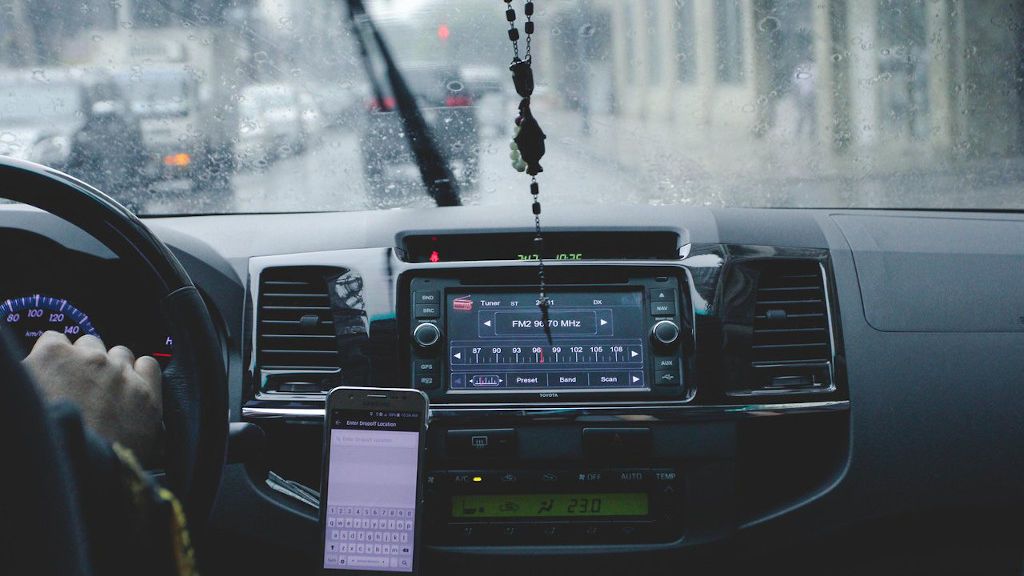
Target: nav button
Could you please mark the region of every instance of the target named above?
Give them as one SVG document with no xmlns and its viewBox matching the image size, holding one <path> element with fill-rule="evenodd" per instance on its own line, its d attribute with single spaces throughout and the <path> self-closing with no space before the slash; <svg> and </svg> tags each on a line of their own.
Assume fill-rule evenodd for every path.
<svg viewBox="0 0 1024 576">
<path fill-rule="evenodd" d="M 650 304 L 651 315 L 656 316 L 674 316 L 676 311 L 675 303 L 671 301 L 652 301 Z"/>
</svg>

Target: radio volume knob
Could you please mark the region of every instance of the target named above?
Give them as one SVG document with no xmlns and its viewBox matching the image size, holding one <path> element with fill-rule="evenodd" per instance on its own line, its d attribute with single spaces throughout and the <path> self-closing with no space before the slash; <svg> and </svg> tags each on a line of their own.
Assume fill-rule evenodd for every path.
<svg viewBox="0 0 1024 576">
<path fill-rule="evenodd" d="M 438 327 L 432 323 L 425 322 L 416 326 L 412 334 L 413 341 L 421 348 L 428 348 L 436 344 L 440 339 L 441 333 Z"/>
<path fill-rule="evenodd" d="M 651 336 L 653 343 L 657 346 L 670 346 L 678 341 L 680 333 L 680 329 L 674 322 L 667 320 L 663 320 L 656 323 L 651 330 Z"/>
</svg>

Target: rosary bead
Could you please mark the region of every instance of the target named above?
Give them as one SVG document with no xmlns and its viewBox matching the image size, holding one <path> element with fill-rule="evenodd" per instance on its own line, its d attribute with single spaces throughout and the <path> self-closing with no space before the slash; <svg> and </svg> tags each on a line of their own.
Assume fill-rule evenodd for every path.
<svg viewBox="0 0 1024 576">
<path fill-rule="evenodd" d="M 509 7 L 506 11 L 506 17 L 508 22 L 514 22 L 516 18 L 515 11 L 513 8 Z"/>
<path fill-rule="evenodd" d="M 520 37 L 518 29 L 513 27 L 508 30 L 508 35 L 510 40 L 514 42 L 519 40 Z"/>
<path fill-rule="evenodd" d="M 527 1 L 524 8 L 524 12 L 526 16 L 532 16 L 534 13 L 534 3 L 531 1 Z"/>
<path fill-rule="evenodd" d="M 535 197 L 539 195 L 539 184 L 536 182 L 532 182 L 530 188 L 531 194 Z"/>
<path fill-rule="evenodd" d="M 541 205 L 539 201 L 535 200 L 532 206 L 534 216 L 535 215 L 540 215 L 541 213 Z"/>
<path fill-rule="evenodd" d="M 534 33 L 534 22 L 532 21 L 528 21 L 524 23 L 524 29 L 525 33 L 529 35 Z"/>
</svg>

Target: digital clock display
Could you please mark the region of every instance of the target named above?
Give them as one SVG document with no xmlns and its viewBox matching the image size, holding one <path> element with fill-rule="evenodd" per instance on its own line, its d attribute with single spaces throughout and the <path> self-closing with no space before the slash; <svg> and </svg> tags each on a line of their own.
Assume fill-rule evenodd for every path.
<svg viewBox="0 0 1024 576">
<path fill-rule="evenodd" d="M 560 260 L 584 260 L 585 258 L 583 253 L 579 252 L 563 252 L 554 254 L 547 259 Z M 535 261 L 539 260 L 539 255 L 535 253 L 532 254 L 528 253 L 520 253 L 516 255 L 518 261 Z"/>
<path fill-rule="evenodd" d="M 509 494 L 457 495 L 452 498 L 452 517 L 461 519 L 476 518 L 558 518 L 581 517 L 629 517 L 646 516 L 649 511 L 648 495 L 644 493 L 550 493 L 546 494 Z"/>
<path fill-rule="evenodd" d="M 536 261 L 541 254 L 545 260 L 572 261 L 614 259 L 679 259 L 679 234 L 674 231 L 629 231 L 571 232 L 548 231 L 543 234 L 543 250 L 538 250 L 534 233 L 454 234 L 408 235 L 401 240 L 401 254 L 406 261 L 440 263 L 459 261 L 514 260 L 523 261 Z"/>
</svg>

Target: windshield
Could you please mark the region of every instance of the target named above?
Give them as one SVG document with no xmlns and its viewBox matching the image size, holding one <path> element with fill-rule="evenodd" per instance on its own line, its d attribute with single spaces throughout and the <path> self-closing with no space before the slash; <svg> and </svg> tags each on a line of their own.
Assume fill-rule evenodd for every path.
<svg viewBox="0 0 1024 576">
<path fill-rule="evenodd" d="M 546 0 L 536 2 L 536 32 L 530 40 L 536 83 L 531 107 L 547 137 L 541 182 L 545 205 L 605 204 L 792 207 L 1024 209 L 1024 53 L 1024 3 L 1013 0 L 714 0 Z M 376 209 L 432 206 L 383 66 L 372 44 L 364 62 L 345 0 L 76 0 L 74 11 L 53 2 L 17 2 L 0 16 L 0 130 L 4 153 L 46 163 L 92 183 L 143 215 Z M 367 10 L 401 69 L 438 151 L 450 168 L 462 204 L 511 205 L 529 215 L 529 178 L 513 170 L 509 146 L 519 103 L 508 68 L 513 52 L 502 2 L 478 0 L 366 0 Z M 121 88 L 80 111 L 77 89 L 112 80 Z M 72 160 L 104 155 L 103 171 Z M 123 122 L 87 122 L 95 114 L 122 116 Z M 523 1 L 513 0 L 518 29 L 523 33 Z M 525 33 L 518 48 L 525 55 Z"/>
<path fill-rule="evenodd" d="M 5 125 L 30 123 L 40 119 L 46 122 L 62 122 L 74 117 L 83 115 L 79 90 L 73 84 L 56 82 L 47 83 L 42 81 L 33 82 L 27 78 L 25 82 L 0 84 L 0 127 Z"/>
</svg>

